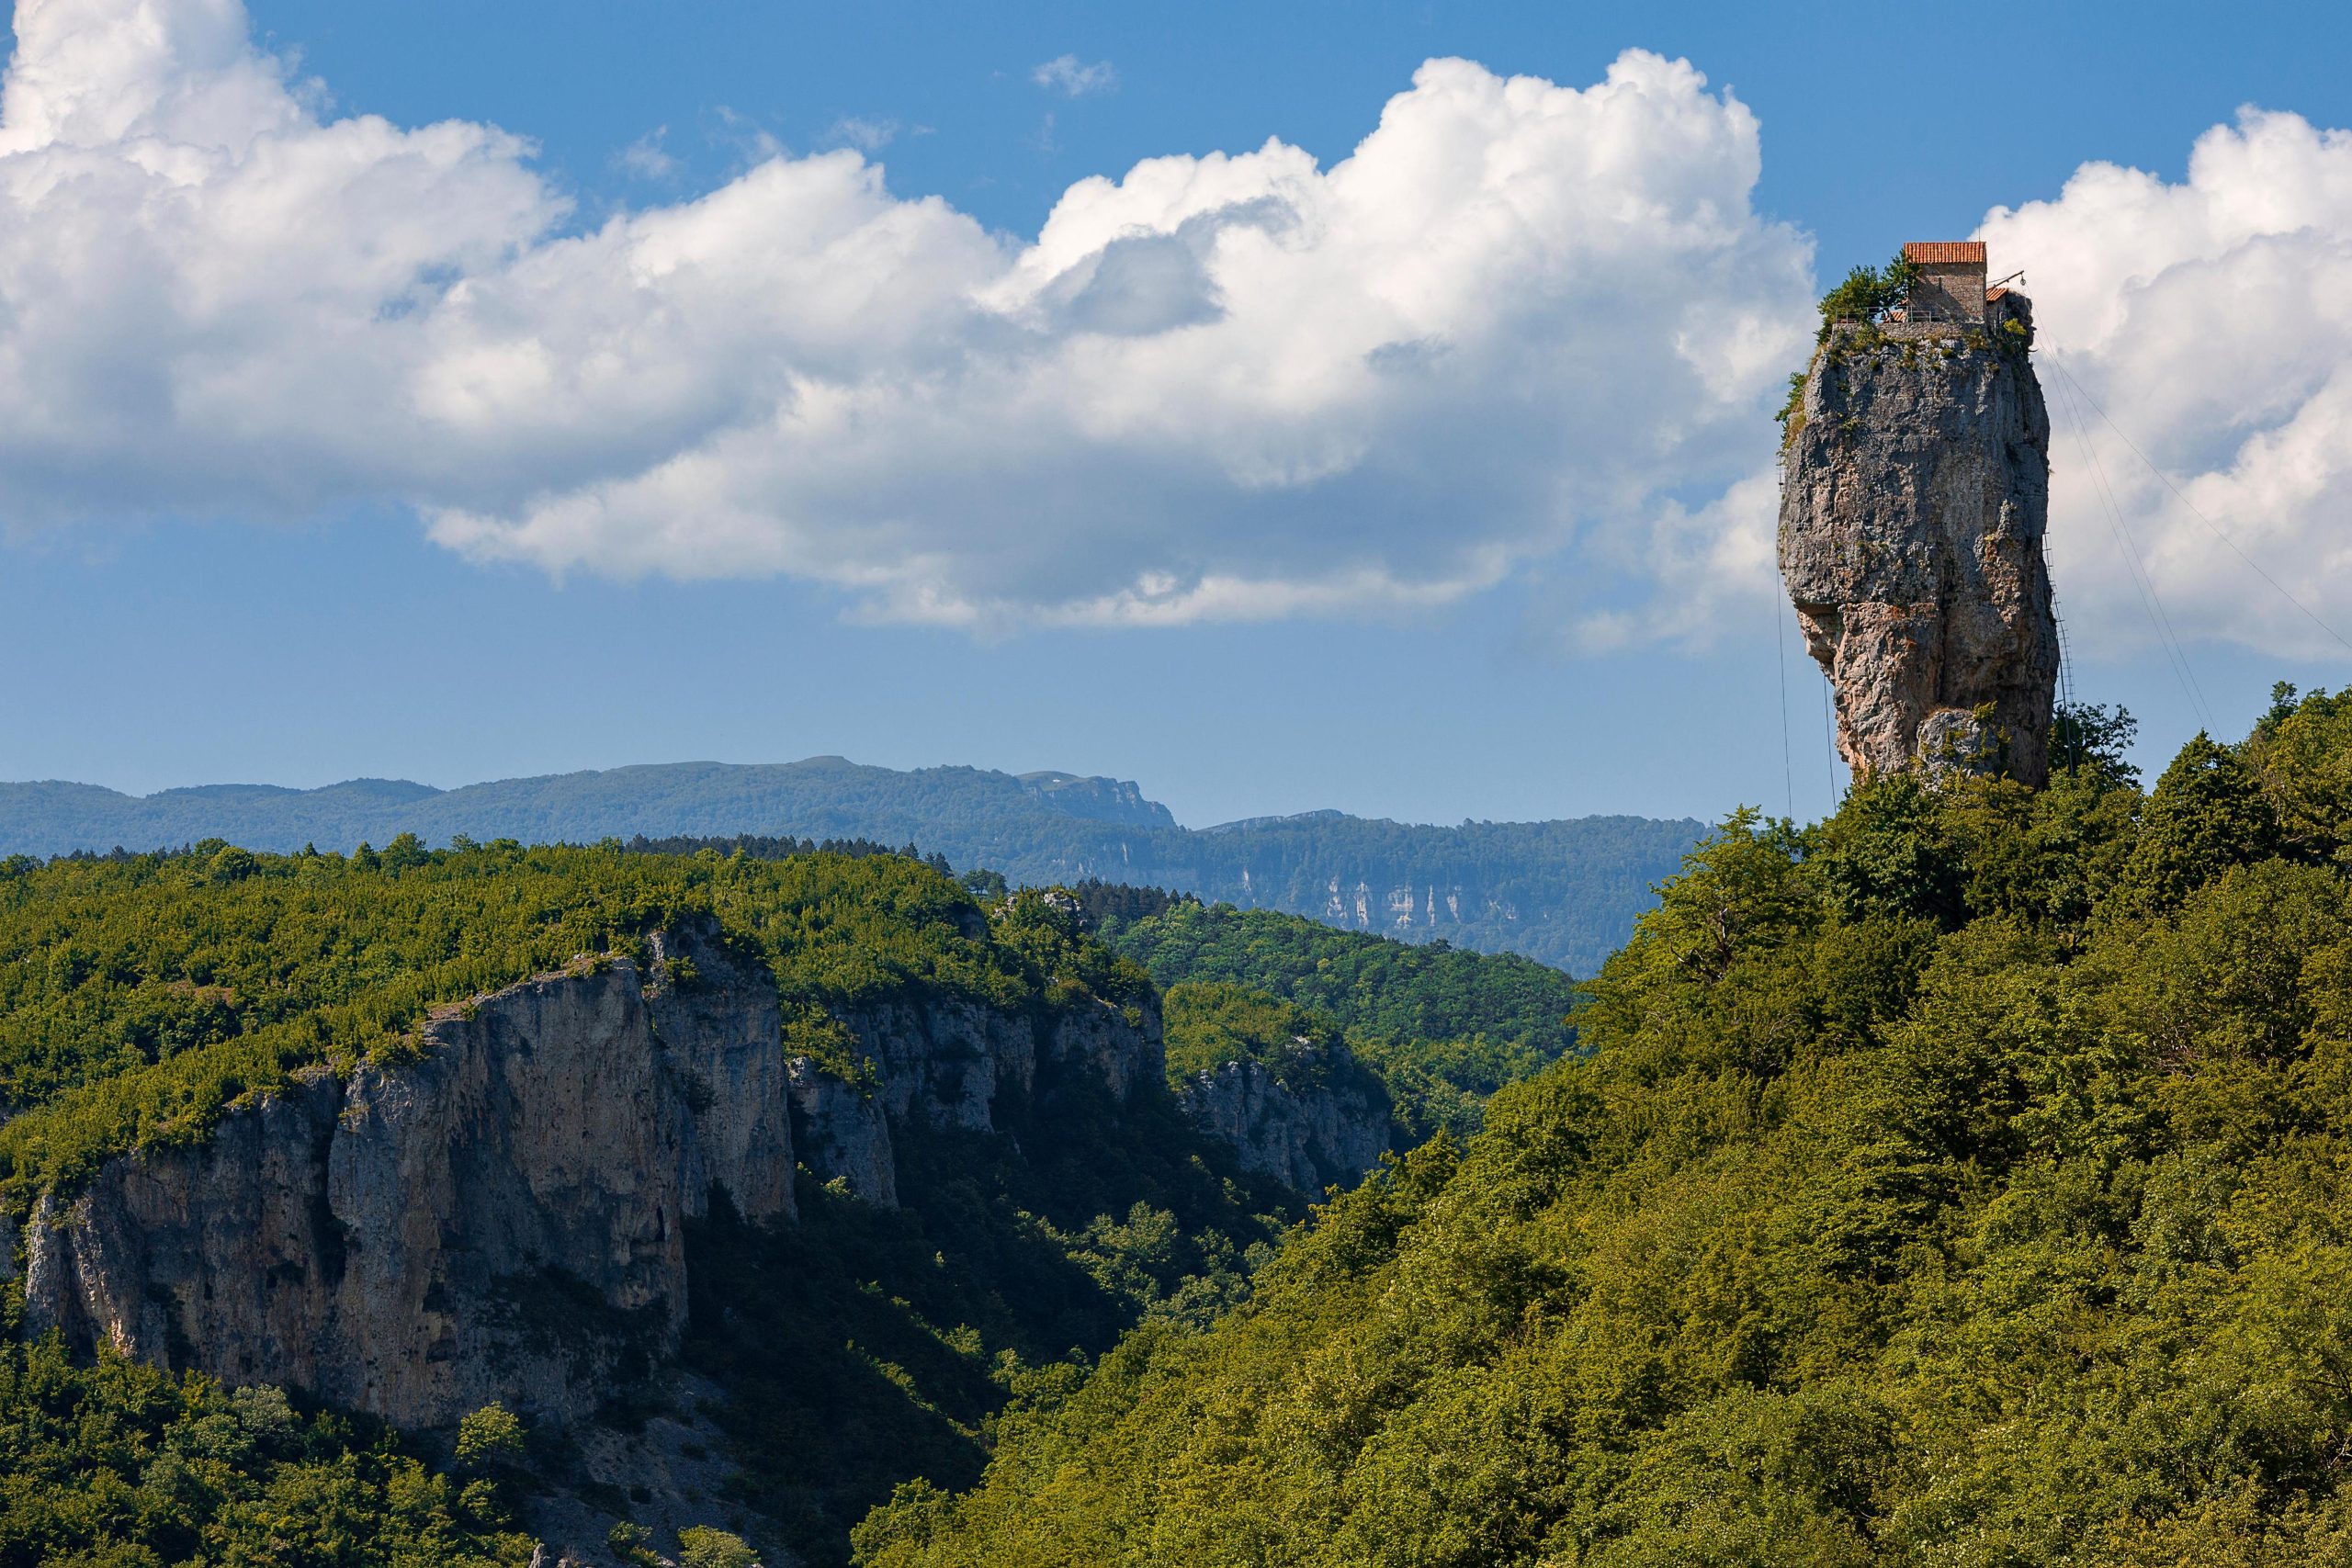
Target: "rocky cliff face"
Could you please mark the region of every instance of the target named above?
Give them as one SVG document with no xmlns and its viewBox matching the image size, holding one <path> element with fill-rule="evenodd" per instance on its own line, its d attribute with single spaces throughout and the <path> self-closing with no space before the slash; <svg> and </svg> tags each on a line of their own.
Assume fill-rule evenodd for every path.
<svg viewBox="0 0 2352 1568">
<path fill-rule="evenodd" d="M 753 1221 L 792 1218 L 797 1122 L 813 1170 L 878 1203 L 896 1201 L 890 1121 L 989 1129 L 1003 1097 L 1039 1092 L 1038 1061 L 1099 1080 L 1123 1100 L 1162 1071 L 1158 1024 L 1082 998 L 1040 1020 L 951 998 L 886 1003 L 843 1019 L 881 1071 L 873 1093 L 785 1056 L 775 984 L 763 966 L 732 955 L 714 931 L 687 930 L 655 937 L 649 964 L 585 962 L 437 1014 L 424 1029 L 418 1060 L 363 1066 L 346 1082 L 323 1069 L 224 1121 L 201 1147 L 149 1149 L 111 1162 L 69 1203 L 45 1202 L 25 1232 L 28 1326 L 235 1382 L 286 1383 L 407 1426 L 442 1427 L 494 1398 L 557 1423 L 588 1415 L 605 1388 L 675 1349 L 688 1303 L 683 1228 L 718 1191 Z"/>
<path fill-rule="evenodd" d="M 1081 998 L 1044 1023 L 1025 1014 L 1005 1013 L 961 1001 L 891 1002 L 851 1012 L 843 1019 L 875 1071 L 875 1082 L 853 1082 L 805 1055 L 787 1062 L 793 1145 L 797 1159 L 822 1181 L 841 1180 L 859 1199 L 893 1208 L 898 1202 L 893 1124 L 918 1137 L 925 1125 L 999 1132 L 1013 1103 L 1030 1104 L 1040 1090 L 1039 1064 L 1096 1082 L 1123 1103 L 1163 1071 L 1159 1019 L 1148 1010 L 1136 1021 L 1097 998 Z"/>
<path fill-rule="evenodd" d="M 781 1018 L 773 978 L 758 962 L 735 955 L 708 930 L 653 933 L 650 941 L 654 983 L 646 995 L 650 1024 L 672 1079 L 685 1095 L 696 1135 L 684 1145 L 683 1192 L 688 1216 L 701 1217 L 710 1190 L 722 1188 L 748 1218 L 788 1216 L 793 1213 L 794 1156 L 786 1066 L 780 1049 Z M 691 981 L 676 978 L 690 966 Z"/>
<path fill-rule="evenodd" d="M 1897 772 L 1920 761 L 2008 773 L 2032 785 L 2043 783 L 2059 649 L 2042 547 L 2048 502 L 2048 414 L 2025 349 L 2031 336 L 2028 302 L 2012 292 L 1992 302 L 1985 330 L 1891 337 L 1873 328 L 1839 327 L 1815 361 L 1787 450 L 1779 531 L 1779 560 L 1810 649 L 1836 687 L 1839 750 L 1858 774 Z"/>
<path fill-rule="evenodd" d="M 1190 1119 L 1206 1134 L 1230 1144 L 1245 1170 L 1276 1179 L 1302 1193 L 1319 1196 L 1329 1185 L 1351 1185 L 1376 1166 L 1391 1145 L 1391 1106 L 1368 1074 L 1333 1074 L 1329 1081 L 1287 1086 L 1266 1065 L 1252 1061 L 1235 1061 L 1195 1075 L 1180 1086 L 1180 1095 Z"/>
<path fill-rule="evenodd" d="M 899 1000 L 847 1012 L 842 1018 L 877 1074 L 879 1103 L 890 1120 L 988 1131 L 1000 1127 L 1000 1110 L 1011 1100 L 1027 1100 L 1037 1091 L 1040 1062 L 1095 1077 L 1123 1102 L 1163 1071 L 1159 1019 L 1148 1010 L 1135 1021 L 1099 998 L 1080 998 L 1043 1022 L 1026 1014 L 1004 1012 L 954 998 L 916 1004 Z"/>
<path fill-rule="evenodd" d="M 326 1071 L 226 1120 L 202 1147 L 153 1149 L 111 1162 L 70 1205 L 45 1204 L 27 1234 L 28 1326 L 236 1382 L 281 1382 L 407 1425 L 441 1426 L 496 1397 L 545 1418 L 571 1419 L 593 1407 L 597 1385 L 628 1362 L 673 1347 L 685 1306 L 683 1219 L 695 1204 L 688 1172 L 727 1163 L 702 1154 L 694 1111 L 657 1043 L 638 967 L 623 961 L 599 972 L 546 976 L 434 1021 L 422 1061 L 392 1067 L 363 1066 L 346 1084 Z M 737 1199 L 752 1213 L 763 1183 Z"/>
<path fill-rule="evenodd" d="M 842 1181 L 853 1195 L 882 1207 L 895 1208 L 898 1202 L 895 1156 L 881 1100 L 871 1089 L 831 1074 L 808 1056 L 795 1056 L 788 1062 L 794 1144 L 799 1160 L 822 1182 Z"/>
<path fill-rule="evenodd" d="M 1022 789 L 1070 817 L 1114 825 L 1148 829 L 1175 829 L 1178 825 L 1167 806 L 1145 796 L 1136 783 L 1096 776 L 1083 777 L 1045 770 L 1019 775 Z"/>
</svg>

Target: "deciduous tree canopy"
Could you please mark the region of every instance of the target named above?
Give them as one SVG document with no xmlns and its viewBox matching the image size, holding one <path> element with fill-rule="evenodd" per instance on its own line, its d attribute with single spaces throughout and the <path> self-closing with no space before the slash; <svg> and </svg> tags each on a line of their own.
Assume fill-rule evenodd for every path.
<svg viewBox="0 0 2352 1568">
<path fill-rule="evenodd" d="M 1497 1098 L 1466 1148 L 1435 1141 L 1330 1205 L 1261 1273 L 1253 1299 L 1204 1330 L 1161 1323 L 1136 1332 L 1082 1385 L 1013 1412 L 982 1484 L 959 1497 L 910 1486 L 858 1533 L 870 1568 L 992 1564 L 2333 1564 L 2352 1554 L 2352 906 L 2341 758 L 2352 754 L 2352 704 L 2289 700 L 2243 745 L 2195 741 L 2144 797 L 2111 755 L 2082 754 L 2040 795 L 1986 781 L 1873 783 L 1813 830 L 1737 815 L 1698 852 L 1595 985 L 1576 1055 Z"/>
</svg>

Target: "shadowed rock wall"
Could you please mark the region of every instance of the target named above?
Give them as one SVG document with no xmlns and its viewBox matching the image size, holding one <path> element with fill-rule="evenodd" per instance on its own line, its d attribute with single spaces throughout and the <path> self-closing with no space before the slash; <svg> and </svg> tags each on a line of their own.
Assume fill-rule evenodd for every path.
<svg viewBox="0 0 2352 1568">
<path fill-rule="evenodd" d="M 1359 1070 L 1330 1081 L 1295 1088 L 1285 1085 L 1262 1063 L 1238 1060 L 1197 1074 L 1179 1086 L 1180 1098 L 1191 1120 L 1204 1134 L 1232 1145 L 1243 1170 L 1272 1178 L 1309 1197 L 1319 1197 L 1329 1185 L 1351 1187 L 1374 1169 L 1391 1146 L 1394 1132 L 1389 1099 L 1369 1074 Z"/>
<path fill-rule="evenodd" d="M 655 1044 L 637 966 L 619 961 L 599 972 L 541 976 L 431 1023 L 424 1060 L 388 1068 L 364 1065 L 346 1083 L 321 1068 L 294 1089 L 228 1116 L 202 1147 L 149 1149 L 111 1162 L 67 1205 L 45 1200 L 27 1235 L 28 1326 L 237 1382 L 284 1382 L 404 1424 L 442 1426 L 496 1397 L 560 1421 L 587 1414 L 607 1375 L 674 1347 L 685 1309 L 684 1226 L 695 1138 L 692 1110 Z"/>
</svg>

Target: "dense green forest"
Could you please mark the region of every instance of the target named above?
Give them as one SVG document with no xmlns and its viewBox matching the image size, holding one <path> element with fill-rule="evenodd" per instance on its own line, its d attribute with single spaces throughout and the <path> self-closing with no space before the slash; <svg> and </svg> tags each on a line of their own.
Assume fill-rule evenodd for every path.
<svg viewBox="0 0 2352 1568">
<path fill-rule="evenodd" d="M 1217 983 L 1251 989 L 1303 1009 L 1302 1031 L 1337 1034 L 1352 1056 L 1381 1075 L 1408 1143 L 1418 1143 L 1442 1128 L 1462 1138 L 1477 1128 L 1485 1100 L 1504 1085 L 1532 1077 L 1573 1046 L 1577 986 L 1561 971 L 1513 954 L 1487 954 L 1435 942 L 1419 945 L 1335 929 L 1299 917 L 1176 898 L 1126 906 L 1141 917 L 1108 914 L 1098 927 L 1103 941 L 1165 987 Z M 1177 1054 L 1177 1017 L 1171 1010 L 1170 1026 L 1171 1068 Z M 1080 899 L 1102 896 L 1081 887 Z"/>
<path fill-rule="evenodd" d="M 496 843 L 435 851 L 404 838 L 353 855 L 266 855 L 215 843 L 171 855 L 0 864 L 0 1087 L 12 1115 L 0 1133 L 0 1191 L 18 1217 L 42 1190 L 75 1186 L 107 1157 L 144 1145 L 200 1141 L 222 1114 L 311 1066 L 408 1055 L 428 1010 L 594 956 L 637 953 L 652 929 L 697 916 L 775 978 L 792 1044 L 861 1070 L 835 1013 L 865 1000 L 922 993 L 1037 1014 L 1085 995 L 1142 1011 L 1153 999 L 1149 978 L 1084 933 L 1072 910 L 1032 892 L 981 906 L 938 869 L 896 854 L 685 855 Z M 1050 1102 L 1006 1104 L 991 1134 L 937 1129 L 901 1141 L 898 1211 L 875 1210 L 802 1178 L 800 1224 L 763 1230 L 720 1213 L 689 1232 L 689 1361 L 731 1393 L 709 1416 L 727 1435 L 741 1478 L 727 1502 L 775 1521 L 775 1541 L 819 1563 L 845 1556 L 847 1528 L 910 1473 L 957 1484 L 978 1477 L 989 1417 L 1013 1392 L 1061 1376 L 1139 1321 L 1202 1322 L 1245 1293 L 1249 1273 L 1298 1210 L 1289 1193 L 1252 1186 L 1158 1087 L 1129 1105 L 1086 1080 L 1059 1085 Z M 0 1562 L 259 1562 L 236 1533 L 305 1497 L 334 1495 L 334 1539 L 376 1540 L 375 1555 L 340 1555 L 313 1541 L 271 1561 L 435 1562 L 510 1553 L 506 1506 L 438 1448 L 418 1450 L 328 1414 L 240 1438 L 246 1408 L 199 1378 L 174 1380 L 108 1359 L 74 1368 L 52 1342 L 15 1348 L 0 1374 L 0 1469 L 27 1479 L 0 1496 Z M 515 1459 L 509 1482 L 523 1490 L 579 1486 L 582 1479 L 558 1443 Z M 234 1451 L 237 1487 L 190 1490 L 182 1461 Z M 609 1393 L 623 1418 L 662 1407 L 658 1381 Z"/>
<path fill-rule="evenodd" d="M 1554 1564 L 2284 1565 L 2352 1561 L 2352 698 L 2288 692 L 2245 742 L 2192 741 L 2145 795 L 2119 758 L 2116 719 L 2070 715 L 2051 787 L 1900 776 L 1859 786 L 1834 818 L 1806 830 L 1740 813 L 1692 856 L 1578 1015 L 1581 1050 L 1495 1099 L 1478 1136 L 1434 1141 L 1319 1212 L 1259 1275 L 1251 1300 L 1205 1329 L 1167 1322 L 1138 1329 L 1078 1388 L 1042 1391 L 1006 1416 L 984 1482 L 961 1496 L 915 1483 L 859 1529 L 860 1561 L 873 1568 L 958 1564 Z"/>
<path fill-rule="evenodd" d="M 991 867 L 1019 885 L 1045 886 L 1093 877 L 1168 886 L 1239 906 L 1278 908 L 1350 927 L 1528 954 L 1583 975 L 1623 940 L 1659 879 L 1698 836 L 1698 823 L 1623 818 L 1436 827 L 1369 820 L 1325 811 L 1188 830 L 1130 783 L 1056 773 L 1015 775 L 956 766 L 900 772 L 819 757 L 784 765 L 682 763 L 504 781 L 443 791 L 401 781 L 356 780 L 309 792 L 247 784 L 208 786 L 133 797 L 91 785 L 54 783 L 0 784 L 0 854 L 144 850 L 215 839 L 285 852 L 311 844 L 339 851 L 410 833 L 433 845 L 470 839 L 579 842 L 723 838 L 754 854 L 793 852 L 782 840 L 863 840 L 919 846 L 966 871 Z"/>
<path fill-rule="evenodd" d="M 116 1357 L 77 1367 L 53 1338 L 26 1344 L 11 1312 L 0 1347 L 0 1562 L 15 1568 L 156 1568 L 187 1562 L 260 1568 L 279 1564 L 382 1564 L 391 1568 L 526 1568 L 534 1543 L 514 1526 L 517 1445 L 492 1421 L 471 1421 L 463 1451 L 437 1470 L 401 1438 L 368 1421 L 299 1409 L 273 1387 L 227 1390 L 202 1376 L 175 1377 Z"/>
<path fill-rule="evenodd" d="M 1219 981 L 1179 983 L 1168 988 L 1163 1000 L 1169 1077 L 1171 1084 L 1239 1062 L 1262 1066 L 1274 1081 L 1295 1092 L 1347 1087 L 1363 1091 L 1375 1105 L 1388 1097 L 1378 1077 L 1356 1060 L 1336 1019 L 1268 994 Z"/>
<path fill-rule="evenodd" d="M 1570 982 L 1535 963 L 1348 935 L 1290 917 L 1247 915 L 1096 885 L 1094 905 L 1161 917 L 1108 925 L 1140 958 L 1107 946 L 1072 901 L 1017 893 L 862 841 L 527 848 L 512 840 L 435 850 L 407 836 L 352 853 L 261 854 L 215 841 L 174 853 L 0 863 L 0 1197 L 12 1215 L 130 1148 L 202 1140 L 221 1115 L 312 1065 L 402 1057 L 432 1009 L 597 955 L 640 954 L 648 931 L 698 917 L 775 979 L 794 1045 L 862 1070 L 835 1012 L 881 997 L 927 994 L 1035 1011 L 1083 993 L 1142 1010 L 1165 978 L 1174 1060 L 1238 1048 L 1284 1052 L 1300 1033 L 1335 1050 L 1282 1065 L 1351 1074 L 1350 1040 L 1409 1053 L 1419 1030 L 1524 1044 L 1532 1066 L 1564 1048 Z M 801 1177 L 797 1224 L 755 1228 L 722 1211 L 688 1231 L 691 1313 L 684 1359 L 730 1394 L 705 1414 L 725 1436 L 738 1475 L 723 1503 L 769 1521 L 773 1541 L 817 1563 L 844 1560 L 850 1526 L 910 1475 L 956 1488 L 980 1479 L 995 1416 L 1007 1401 L 1066 1391 L 1139 1323 L 1201 1329 L 1247 1297 L 1251 1275 L 1302 1212 L 1295 1196 L 1246 1179 L 1159 1087 L 1131 1105 L 1080 1081 L 1043 1103 L 1005 1105 L 994 1134 L 933 1128 L 898 1142 L 899 1209 L 876 1209 Z M 0 1410 L 0 1562 L 468 1562 L 528 1556 L 514 1520 L 536 1491 L 585 1486 L 559 1438 L 545 1433 L 491 1465 L 354 1420 L 103 1358 L 76 1367 L 54 1342 L 21 1343 L 13 1282 Z M 651 1386 L 611 1391 L 619 1419 L 662 1407 Z M 630 1499 L 600 1492 L 591 1500 L 626 1517 Z"/>
</svg>

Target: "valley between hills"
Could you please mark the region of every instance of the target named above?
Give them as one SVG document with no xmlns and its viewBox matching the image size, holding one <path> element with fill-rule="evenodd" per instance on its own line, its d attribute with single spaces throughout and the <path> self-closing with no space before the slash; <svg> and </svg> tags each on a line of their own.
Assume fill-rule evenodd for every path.
<svg viewBox="0 0 2352 1568">
<path fill-rule="evenodd" d="M 2242 742 L 2195 741 L 2143 788 L 2113 715 L 2063 713 L 2050 782 L 1905 773 L 1859 785 L 1837 816 L 1807 829 L 1737 813 L 1705 839 L 1596 976 L 1100 881 L 1032 890 L 888 850 L 480 843 L 280 853 L 209 841 L 169 852 L 0 861 L 0 1187 L 11 1260 L 0 1356 L 0 1562 L 468 1563 L 1544 1562 L 2340 1562 L 2347 1539 L 2344 1195 L 2352 903 L 2344 885 L 2352 698 L 2285 694 Z"/>
</svg>

